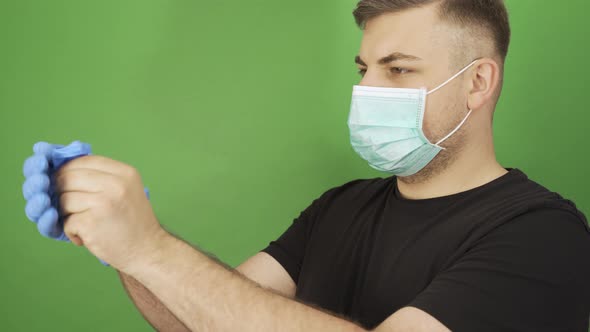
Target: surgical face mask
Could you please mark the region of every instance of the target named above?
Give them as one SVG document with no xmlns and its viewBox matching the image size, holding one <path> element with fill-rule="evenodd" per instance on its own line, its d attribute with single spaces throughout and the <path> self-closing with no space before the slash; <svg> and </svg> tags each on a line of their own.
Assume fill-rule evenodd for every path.
<svg viewBox="0 0 590 332">
<path fill-rule="evenodd" d="M 465 122 L 472 111 L 470 110 L 458 126 L 442 139 L 433 144 L 426 137 L 423 131 L 423 124 L 426 100 L 427 95 L 435 92 L 457 77 L 473 65 L 477 59 L 449 79 L 428 93 L 425 88 L 417 89 L 371 87 L 354 85 L 351 106 L 348 122 L 351 144 L 356 153 L 366 160 L 372 168 L 399 176 L 410 176 L 420 171 L 443 149 L 440 145 L 458 130 Z"/>
</svg>

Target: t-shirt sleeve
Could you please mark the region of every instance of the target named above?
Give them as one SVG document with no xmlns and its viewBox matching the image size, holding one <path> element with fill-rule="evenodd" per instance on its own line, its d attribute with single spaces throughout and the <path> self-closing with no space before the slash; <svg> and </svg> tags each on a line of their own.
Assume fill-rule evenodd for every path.
<svg viewBox="0 0 590 332">
<path fill-rule="evenodd" d="M 291 224 L 283 234 L 278 239 L 271 241 L 267 247 L 261 250 L 274 258 L 277 262 L 281 264 L 297 285 L 300 270 L 305 253 L 307 242 L 311 232 L 313 222 L 317 211 L 321 202 L 328 192 L 326 192 L 320 197 L 314 200 L 311 205 L 301 212 L 299 216 L 293 220 Z"/>
<path fill-rule="evenodd" d="M 497 228 L 478 241 L 467 253 L 451 266 L 436 276 L 433 280 L 409 305 L 427 312 L 453 331 L 587 331 L 590 311 L 590 235 L 580 218 L 566 211 L 554 209 L 545 209 L 527 213 Z"/>
</svg>

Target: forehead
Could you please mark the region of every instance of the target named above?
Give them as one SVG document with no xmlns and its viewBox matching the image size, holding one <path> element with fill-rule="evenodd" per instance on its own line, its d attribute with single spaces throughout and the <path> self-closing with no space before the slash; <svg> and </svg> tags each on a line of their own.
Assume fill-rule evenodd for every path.
<svg viewBox="0 0 590 332">
<path fill-rule="evenodd" d="M 361 58 L 367 62 L 375 62 L 380 58 L 393 52 L 399 52 L 417 56 L 425 60 L 440 60 L 441 56 L 446 56 L 449 36 L 449 28 L 447 24 L 442 23 L 434 6 L 425 6 L 427 7 L 409 9 L 400 12 L 383 14 L 368 21 L 363 32 L 360 53 Z"/>
</svg>

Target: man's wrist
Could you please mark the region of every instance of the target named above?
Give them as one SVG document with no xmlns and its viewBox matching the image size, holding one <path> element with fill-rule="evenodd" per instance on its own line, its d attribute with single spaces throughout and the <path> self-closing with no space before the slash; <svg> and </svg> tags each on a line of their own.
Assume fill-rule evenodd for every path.
<svg viewBox="0 0 590 332">
<path fill-rule="evenodd" d="M 169 252 L 171 252 L 170 248 L 173 247 L 178 240 L 164 229 L 162 228 L 157 231 L 152 239 L 145 243 L 145 247 L 139 252 L 138 256 L 123 269 L 122 270 L 127 274 L 136 278 L 143 274 L 147 270 L 159 268 L 167 258 Z"/>
</svg>

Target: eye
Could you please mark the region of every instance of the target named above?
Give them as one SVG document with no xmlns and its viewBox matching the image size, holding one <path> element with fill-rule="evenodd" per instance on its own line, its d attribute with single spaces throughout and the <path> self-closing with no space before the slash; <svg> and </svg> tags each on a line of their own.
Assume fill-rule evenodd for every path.
<svg viewBox="0 0 590 332">
<path fill-rule="evenodd" d="M 362 68 L 358 70 L 358 74 L 362 76 L 364 76 L 366 73 L 367 69 L 362 69 Z"/>
<path fill-rule="evenodd" d="M 410 72 L 410 70 L 405 68 L 397 67 L 393 67 L 389 70 L 394 74 L 405 74 L 409 72 Z"/>
</svg>

